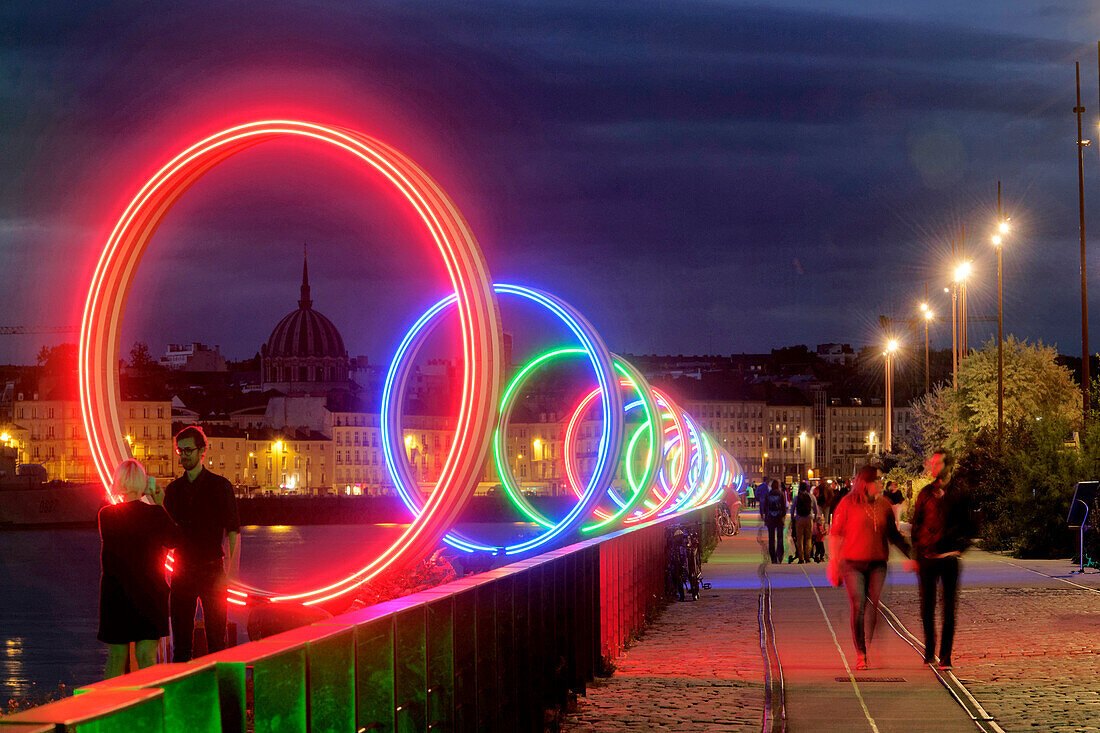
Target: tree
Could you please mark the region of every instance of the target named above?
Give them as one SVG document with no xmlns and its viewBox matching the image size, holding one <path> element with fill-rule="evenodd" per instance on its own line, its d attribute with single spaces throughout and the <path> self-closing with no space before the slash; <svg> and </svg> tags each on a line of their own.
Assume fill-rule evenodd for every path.
<svg viewBox="0 0 1100 733">
<path fill-rule="evenodd" d="M 140 371 L 146 370 L 155 364 L 147 344 L 143 342 L 136 342 L 133 346 L 130 352 L 130 357 L 129 366 Z"/>
<path fill-rule="evenodd" d="M 1041 343 L 1033 344 L 1009 336 L 1004 343 L 1004 420 L 1006 441 L 1020 439 L 1032 433 L 1037 422 L 1044 422 L 1050 430 L 1067 430 L 1078 425 L 1080 411 L 1079 390 L 1068 369 L 1056 363 L 1057 351 Z M 914 415 L 925 452 L 936 445 L 945 445 L 958 453 L 964 453 L 971 449 L 980 435 L 995 435 L 997 428 L 997 352 L 995 340 L 990 338 L 982 348 L 963 359 L 959 367 L 958 388 L 941 384 L 915 404 Z"/>
</svg>

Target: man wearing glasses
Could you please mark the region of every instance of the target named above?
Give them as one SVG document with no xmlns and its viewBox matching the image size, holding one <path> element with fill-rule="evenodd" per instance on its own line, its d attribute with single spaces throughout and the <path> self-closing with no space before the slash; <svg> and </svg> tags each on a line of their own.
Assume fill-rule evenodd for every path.
<svg viewBox="0 0 1100 733">
<path fill-rule="evenodd" d="M 204 469 L 203 462 L 207 446 L 206 436 L 200 428 L 188 425 L 175 436 L 176 449 L 185 474 L 169 483 L 165 490 L 164 507 L 183 532 L 183 543 L 175 550 L 170 599 L 170 610 L 173 641 L 173 662 L 186 662 L 192 659 L 196 600 L 201 601 L 208 651 L 213 653 L 226 647 L 227 579 L 235 574 L 239 545 L 239 520 L 235 496 L 229 480 Z M 228 539 L 228 557 L 223 549 L 223 539 Z"/>
</svg>

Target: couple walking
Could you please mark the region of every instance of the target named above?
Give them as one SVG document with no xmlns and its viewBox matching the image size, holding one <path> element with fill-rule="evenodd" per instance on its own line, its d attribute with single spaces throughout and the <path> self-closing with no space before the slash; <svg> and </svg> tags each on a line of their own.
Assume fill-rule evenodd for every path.
<svg viewBox="0 0 1100 733">
<path fill-rule="evenodd" d="M 960 555 L 969 545 L 973 533 L 969 509 L 962 494 L 951 482 L 954 461 L 946 450 L 936 450 L 925 466 L 933 480 L 917 496 L 911 522 L 912 545 L 899 531 L 892 503 L 882 492 L 882 478 L 878 467 L 864 465 L 853 480 L 851 492 L 841 500 L 835 511 L 829 536 L 830 548 L 827 575 L 833 585 L 844 584 L 850 602 L 851 630 L 857 653 L 857 669 L 868 669 L 867 650 L 875 629 L 881 593 L 886 577 L 890 543 L 912 558 L 906 561 L 906 568 L 918 574 L 922 622 L 925 639 L 924 663 L 933 663 L 935 647 L 935 609 L 938 584 L 943 586 L 943 625 L 938 666 L 950 669 L 954 631 Z"/>
<path fill-rule="evenodd" d="M 139 668 L 154 664 L 158 639 L 168 635 L 171 618 L 174 663 L 192 659 L 196 601 L 201 601 L 208 648 L 212 652 L 226 647 L 227 581 L 235 572 L 239 546 L 239 521 L 235 498 L 230 481 L 203 468 L 207 441 L 202 429 L 190 425 L 175 435 L 175 446 L 185 473 L 160 491 L 138 461 L 129 458 L 116 468 L 111 491 L 122 500 L 101 509 L 98 518 L 102 542 L 99 640 L 109 645 L 106 677 L 123 674 L 132 642 Z M 164 579 L 165 549 L 174 548 L 174 565 L 171 588 Z M 223 538 L 228 540 L 228 557 L 223 550 Z"/>
</svg>

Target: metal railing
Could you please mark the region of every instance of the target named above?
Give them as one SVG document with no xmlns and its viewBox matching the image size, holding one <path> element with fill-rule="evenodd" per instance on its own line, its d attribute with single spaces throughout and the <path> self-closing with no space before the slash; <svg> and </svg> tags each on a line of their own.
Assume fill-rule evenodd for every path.
<svg viewBox="0 0 1100 733">
<path fill-rule="evenodd" d="M 163 664 L 79 688 L 76 696 L 0 719 L 0 733 L 50 731 L 162 731 L 166 733 L 322 731 L 543 731 L 545 710 L 565 703 L 570 693 L 582 694 L 604 659 L 614 658 L 663 601 L 665 592 L 667 522 L 700 522 L 704 533 L 713 532 L 713 507 L 709 507 L 591 539 L 415 594 L 211 654 L 186 664 Z"/>
</svg>

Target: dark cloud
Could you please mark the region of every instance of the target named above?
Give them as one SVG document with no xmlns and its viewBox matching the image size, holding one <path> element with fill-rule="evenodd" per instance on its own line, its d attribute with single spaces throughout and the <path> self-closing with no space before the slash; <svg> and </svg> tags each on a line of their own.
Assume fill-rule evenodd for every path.
<svg viewBox="0 0 1100 733">
<path fill-rule="evenodd" d="M 1009 289 L 1006 306 L 1013 332 L 1073 346 L 1076 223 L 1072 60 L 1096 58 L 1085 10 L 1074 4 L 939 3 L 923 17 L 920 4 L 788 4 L 527 2 L 451 3 L 192 2 L 8 3 L 0 9 L 0 270 L 7 272 L 1 321 L 45 325 L 74 322 L 97 244 L 144 174 L 193 137 L 253 114 L 311 114 L 360 127 L 400 146 L 441 181 L 473 225 L 495 276 L 556 290 L 586 311 L 617 351 L 672 352 L 758 350 L 793 342 L 864 341 L 877 312 L 906 312 L 930 281 L 934 293 L 944 279 L 943 242 L 964 225 L 975 241 L 991 214 L 994 183 L 1000 177 L 1022 228 L 1007 273 L 1028 286 Z M 342 327 L 350 350 L 382 358 L 399 328 L 446 287 L 419 233 L 385 195 L 363 186 L 354 170 L 326 158 L 317 165 L 291 147 L 242 156 L 206 178 L 169 214 L 137 279 L 127 335 L 154 343 L 198 339 L 218 343 L 233 356 L 249 355 L 296 298 L 302 242 L 310 242 L 316 304 Z M 29 357 L 36 345 L 0 341 L 0 360 Z M 1087 62 L 1087 106 L 1095 94 L 1091 61 Z M 1097 165 L 1090 159 L 1088 187 L 1095 193 Z M 975 295 L 976 308 L 989 307 L 988 291 Z"/>
</svg>

